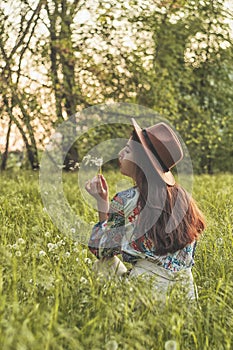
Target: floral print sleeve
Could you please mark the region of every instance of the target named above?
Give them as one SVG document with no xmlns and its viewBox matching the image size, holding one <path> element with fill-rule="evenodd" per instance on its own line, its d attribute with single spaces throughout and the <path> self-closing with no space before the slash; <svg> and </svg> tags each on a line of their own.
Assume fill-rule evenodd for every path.
<svg viewBox="0 0 233 350">
<path fill-rule="evenodd" d="M 110 207 L 108 219 L 107 221 L 98 223 L 93 227 L 91 235 L 88 245 L 91 252 L 98 258 L 106 257 L 110 257 L 121 253 L 121 243 L 125 230 L 124 201 L 124 197 L 120 193 L 115 195 L 111 202 Z"/>
</svg>

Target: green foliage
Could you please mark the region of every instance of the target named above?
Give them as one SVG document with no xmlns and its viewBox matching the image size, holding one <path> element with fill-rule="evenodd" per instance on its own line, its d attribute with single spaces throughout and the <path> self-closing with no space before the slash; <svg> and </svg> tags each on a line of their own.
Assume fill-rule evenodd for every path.
<svg viewBox="0 0 233 350">
<path fill-rule="evenodd" d="M 64 0 L 61 4 L 58 0 L 40 1 L 33 9 L 27 2 L 19 0 L 13 5 L 4 0 L 0 12 L 0 59 L 3 64 L 1 70 L 3 99 L 0 106 L 4 119 L 10 119 L 19 129 L 28 150 L 37 163 L 37 147 L 52 133 L 52 127 L 57 125 L 76 112 L 96 104 L 114 102 L 126 102 L 139 104 L 151 108 L 166 118 L 174 125 L 188 145 L 195 171 L 199 173 L 212 173 L 220 171 L 233 171 L 230 159 L 232 155 L 233 116 L 232 30 L 229 25 L 232 18 L 231 9 L 227 9 L 224 1 L 214 0 L 138 1 L 108 0 L 90 1 Z M 67 164 L 72 156 L 75 162 L 81 159 L 84 151 L 83 145 L 79 145 L 81 149 L 73 148 L 67 158 Z M 99 141 L 99 136 L 93 131 L 93 140 L 88 144 L 94 144 Z M 36 128 L 38 121 L 41 127 L 40 135 L 36 135 Z"/>
<path fill-rule="evenodd" d="M 29 171 L 7 171 L 1 174 L 1 198 L 0 295 L 0 338 L 1 348 L 5 350 L 34 349 L 74 350 L 81 349 L 102 350 L 119 349 L 129 350 L 133 349 L 162 350 L 175 343 L 177 349 L 230 350 L 233 344 L 232 333 L 233 308 L 232 295 L 233 288 L 232 277 L 232 252 L 233 208 L 232 175 L 224 174 L 216 176 L 203 175 L 195 177 L 194 196 L 206 216 L 208 228 L 198 243 L 196 254 L 196 262 L 193 271 L 199 295 L 198 304 L 188 305 L 179 290 L 174 289 L 164 305 L 159 302 L 150 280 L 147 285 L 144 280 L 112 279 L 104 281 L 96 277 L 92 270 L 92 266 L 95 259 L 84 246 L 61 234 L 52 223 L 42 205 L 38 185 L 38 173 Z M 98 220 L 96 214 L 82 199 L 76 180 L 76 174 L 64 174 L 64 191 L 71 206 L 89 222 Z M 105 174 L 111 186 L 111 191 L 115 190 L 114 186 L 119 180 L 119 175 L 113 171 Z"/>
<path fill-rule="evenodd" d="M 228 23 L 229 16 L 222 2 L 216 1 L 178 1 L 172 2 L 164 1 L 149 11 L 147 7 L 139 16 L 135 16 L 134 22 L 141 21 L 144 28 L 153 34 L 153 45 L 151 49 L 153 53 L 153 69 L 139 71 L 138 81 L 148 80 L 150 86 L 149 91 L 138 92 L 136 100 L 150 106 L 168 119 L 180 133 L 187 144 L 192 158 L 195 171 L 211 173 L 215 171 L 232 171 L 232 166 L 228 160 L 232 155 L 232 127 L 233 123 L 232 106 L 233 97 L 232 82 L 232 40 Z M 225 150 L 225 164 L 220 154 L 224 154 L 223 149 Z"/>
</svg>

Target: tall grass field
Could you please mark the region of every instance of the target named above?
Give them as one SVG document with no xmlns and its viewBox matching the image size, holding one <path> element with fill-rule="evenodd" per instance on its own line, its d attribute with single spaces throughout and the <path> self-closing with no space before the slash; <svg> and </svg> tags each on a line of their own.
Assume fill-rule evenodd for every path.
<svg viewBox="0 0 233 350">
<path fill-rule="evenodd" d="M 7 171 L 0 174 L 0 232 L 1 236 L 0 253 L 0 350 L 103 350 L 163 350 L 233 350 L 233 182 L 233 175 L 225 174 L 211 176 L 205 175 L 195 177 L 194 182 L 193 195 L 206 216 L 207 228 L 197 245 L 193 273 L 199 296 L 198 303 L 191 304 L 187 302 L 179 289 L 172 290 L 165 303 L 161 304 L 151 282 L 140 279 L 132 280 L 126 277 L 104 280 L 96 276 L 92 269 L 95 259 L 85 245 L 58 230 L 43 207 L 39 187 L 38 172 L 24 171 Z M 97 220 L 96 212 L 87 206 L 80 193 L 77 180 L 77 174 L 65 174 L 64 179 L 64 191 L 72 209 L 89 222 L 94 224 Z M 119 175 L 110 171 L 105 175 L 112 185 L 119 180 Z"/>
</svg>

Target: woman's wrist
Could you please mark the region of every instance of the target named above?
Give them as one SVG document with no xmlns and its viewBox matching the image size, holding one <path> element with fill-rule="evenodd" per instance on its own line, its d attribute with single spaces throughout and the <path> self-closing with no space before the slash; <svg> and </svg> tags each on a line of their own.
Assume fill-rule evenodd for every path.
<svg viewBox="0 0 233 350">
<path fill-rule="evenodd" d="M 99 212 L 105 213 L 107 214 L 109 210 L 109 201 L 104 199 L 100 199 L 102 200 L 98 200 L 97 203 L 97 207 Z"/>
<path fill-rule="evenodd" d="M 103 212 L 99 212 L 99 222 L 103 222 L 107 220 L 108 218 L 108 214 Z"/>
</svg>

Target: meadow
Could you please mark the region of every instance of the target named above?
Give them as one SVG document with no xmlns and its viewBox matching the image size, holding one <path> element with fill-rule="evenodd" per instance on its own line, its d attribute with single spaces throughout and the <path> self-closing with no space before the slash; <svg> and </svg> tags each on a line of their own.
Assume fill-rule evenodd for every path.
<svg viewBox="0 0 233 350">
<path fill-rule="evenodd" d="M 91 269 L 95 260 L 85 245 L 59 232 L 43 207 L 39 189 L 37 172 L 9 170 L 0 174 L 0 220 L 1 224 L 0 265 L 0 349 L 5 350 L 83 350 L 164 350 L 229 350 L 233 348 L 233 278 L 233 261 L 232 257 L 233 241 L 233 175 L 227 174 L 195 176 L 193 195 L 206 216 L 207 229 L 198 243 L 193 272 L 199 296 L 198 304 L 189 305 L 179 289 L 173 290 L 163 306 L 159 301 L 150 283 L 140 279 L 132 281 L 127 278 L 114 278 L 107 280 L 99 279 Z M 64 188 L 71 207 L 88 221 L 94 223 L 97 219 L 96 213 L 85 205 L 80 194 L 75 174 L 65 174 L 64 179 Z M 119 180 L 119 175 L 110 170 L 106 176 L 113 183 Z"/>
</svg>

